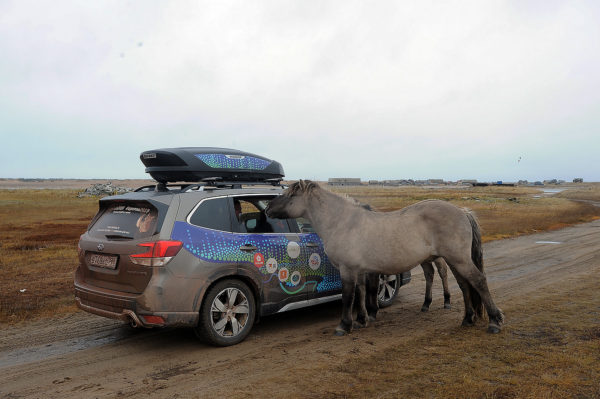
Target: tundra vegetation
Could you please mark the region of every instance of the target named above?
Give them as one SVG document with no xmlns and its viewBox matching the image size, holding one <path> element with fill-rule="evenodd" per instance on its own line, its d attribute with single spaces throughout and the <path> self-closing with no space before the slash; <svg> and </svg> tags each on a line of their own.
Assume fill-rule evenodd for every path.
<svg viewBox="0 0 600 399">
<path fill-rule="evenodd" d="M 77 260 L 77 242 L 98 208 L 96 197 L 78 198 L 76 190 L 26 190 L 0 190 L 0 327 L 29 319 L 76 311 L 73 302 L 72 279 Z M 474 211 L 481 225 L 483 242 L 542 231 L 555 229 L 600 218 L 600 208 L 588 201 L 600 201 L 600 183 L 588 183 L 552 196 L 545 196 L 537 189 L 526 187 L 493 187 L 438 188 L 363 186 L 329 188 L 333 191 L 351 196 L 360 201 L 371 205 L 375 210 L 384 212 L 398 209 L 419 201 L 432 198 L 445 200 Z M 581 198 L 586 201 L 571 201 Z"/>
<path fill-rule="evenodd" d="M 555 284 L 547 289 L 499 303 L 505 313 L 510 314 L 511 322 L 501 334 L 492 337 L 478 329 L 436 327 L 422 328 L 398 325 L 398 329 L 409 329 L 412 334 L 384 352 L 360 353 L 341 359 L 336 368 L 325 365 L 300 365 L 289 381 L 279 380 L 277 384 L 295 386 L 299 380 L 316 382 L 302 391 L 291 392 L 289 397 L 376 397 L 547 398 L 600 397 L 600 297 L 597 293 L 598 279 L 565 276 L 560 285 Z M 0 190 L 0 330 L 35 319 L 48 319 L 74 312 L 72 280 L 77 260 L 77 241 L 98 208 L 97 198 L 77 198 L 76 190 Z M 600 183 L 573 184 L 573 189 L 550 196 L 543 195 L 538 189 L 522 187 L 468 187 L 464 188 L 384 187 L 339 187 L 331 190 L 349 195 L 379 211 L 391 211 L 424 199 L 437 198 L 472 209 L 479 218 L 484 242 L 559 228 L 600 218 L 600 208 L 592 203 L 600 201 Z M 230 398 L 248 397 L 248 392 L 233 389 Z M 439 283 L 434 289 L 434 298 L 442 295 Z M 423 276 L 417 276 L 412 284 L 424 284 Z M 361 339 L 359 331 L 348 339 Z M 409 311 L 400 304 L 397 311 Z M 460 295 L 455 295 L 456 302 L 461 301 Z"/>
</svg>

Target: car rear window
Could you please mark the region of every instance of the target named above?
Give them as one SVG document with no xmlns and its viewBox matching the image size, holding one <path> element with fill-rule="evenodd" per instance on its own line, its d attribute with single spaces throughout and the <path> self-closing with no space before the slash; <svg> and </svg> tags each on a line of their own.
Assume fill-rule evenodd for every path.
<svg viewBox="0 0 600 399">
<path fill-rule="evenodd" d="M 112 204 L 105 208 L 92 226 L 89 231 L 91 236 L 112 239 L 134 239 L 150 237 L 156 233 L 158 212 L 156 208 L 147 203 L 140 204 L 134 203 L 119 203 Z"/>
</svg>

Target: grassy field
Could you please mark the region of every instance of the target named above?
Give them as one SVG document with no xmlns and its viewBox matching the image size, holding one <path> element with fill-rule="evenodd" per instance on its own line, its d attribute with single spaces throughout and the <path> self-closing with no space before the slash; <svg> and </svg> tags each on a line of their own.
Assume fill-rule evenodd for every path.
<svg viewBox="0 0 600 399">
<path fill-rule="evenodd" d="M 526 299 L 527 309 L 535 309 L 535 313 L 523 311 L 523 298 L 503 302 L 503 310 L 511 316 L 511 325 L 491 340 L 489 335 L 480 333 L 486 323 L 479 322 L 479 328 L 467 329 L 456 326 L 456 331 L 448 331 L 448 327 L 438 327 L 404 339 L 393 347 L 371 355 L 358 354 L 350 358 L 345 357 L 336 369 L 309 368 L 301 378 L 310 381 L 318 381 L 321 375 L 328 375 L 327 393 L 323 394 L 322 387 L 309 388 L 301 395 L 292 397 L 365 398 L 389 399 L 394 398 L 447 398 L 502 399 L 525 398 L 535 399 L 570 398 L 600 398 L 600 323 L 599 319 L 600 297 L 597 292 L 598 278 L 580 277 L 566 279 Z"/>
<path fill-rule="evenodd" d="M 73 273 L 77 265 L 77 242 L 98 208 L 97 198 L 77 198 L 75 190 L 0 190 L 0 323 L 4 325 L 41 316 L 49 316 L 56 313 L 76 311 L 73 302 Z"/>
<path fill-rule="evenodd" d="M 581 195 L 583 200 L 600 201 L 600 184 L 589 184 L 585 186 L 576 186 L 572 194 L 570 190 L 551 196 L 542 195 L 540 190 L 528 187 L 505 187 L 501 186 L 449 188 L 443 186 L 432 188 L 422 188 L 409 186 L 393 187 L 370 187 L 366 186 L 356 187 L 334 188 L 333 191 L 353 197 L 379 211 L 392 211 L 422 200 L 435 198 L 451 202 L 458 206 L 472 209 L 477 216 L 482 228 L 483 241 L 514 237 L 525 234 L 561 228 L 574 224 L 594 220 L 600 216 L 599 208 L 590 203 L 569 201 Z"/>
<path fill-rule="evenodd" d="M 86 228 L 97 209 L 97 198 L 77 198 L 75 190 L 0 190 L 0 326 L 4 327 L 22 321 L 39 317 L 48 317 L 54 314 L 74 311 L 72 281 L 77 262 L 77 241 Z M 404 187 L 393 188 L 381 187 L 357 187 L 338 189 L 334 191 L 350 195 L 380 211 L 395 210 L 420 200 L 431 198 L 443 199 L 475 211 L 481 224 L 484 241 L 512 237 L 533 232 L 559 228 L 600 218 L 600 207 L 584 202 L 573 202 L 570 198 L 600 201 L 600 184 L 578 185 L 576 190 L 564 192 L 552 197 L 540 196 L 540 190 L 518 187 L 426 188 Z"/>
</svg>

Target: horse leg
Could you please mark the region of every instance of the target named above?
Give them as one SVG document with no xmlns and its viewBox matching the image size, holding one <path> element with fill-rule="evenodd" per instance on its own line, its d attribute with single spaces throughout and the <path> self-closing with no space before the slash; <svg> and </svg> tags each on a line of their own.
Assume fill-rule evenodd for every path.
<svg viewBox="0 0 600 399">
<path fill-rule="evenodd" d="M 379 273 L 366 273 L 366 308 L 368 315 L 369 321 L 375 321 L 377 313 L 379 308 L 378 301 L 379 277 Z"/>
<path fill-rule="evenodd" d="M 352 321 L 352 314 L 355 295 L 357 282 L 357 276 L 356 272 L 352 271 L 348 268 L 342 265 L 339 265 L 340 273 L 342 281 L 342 315 L 341 322 L 335 330 L 335 335 L 340 336 L 346 335 L 352 331 L 353 322 Z"/>
<path fill-rule="evenodd" d="M 441 257 L 434 260 L 434 261 L 442 282 L 444 294 L 444 309 L 451 309 L 450 294 L 448 284 L 448 275 L 446 262 Z"/>
<path fill-rule="evenodd" d="M 358 280 L 356 284 L 356 293 L 357 299 L 355 302 L 357 306 L 357 318 L 353 325 L 354 328 L 363 328 L 367 327 L 368 321 L 368 316 L 366 306 L 366 274 L 362 274 L 358 276 Z"/>
<path fill-rule="evenodd" d="M 465 311 L 464 317 L 462 322 L 462 326 L 473 326 L 475 322 L 476 313 L 473 306 L 471 298 L 471 292 L 472 288 L 468 281 L 461 276 L 454 268 L 453 264 L 448 264 L 460 288 L 463 295 Z"/>
<path fill-rule="evenodd" d="M 429 308 L 432 301 L 432 287 L 434 275 L 434 270 L 431 262 L 426 262 L 421 264 L 426 282 L 425 298 L 421 310 L 423 312 L 428 312 Z"/>
<path fill-rule="evenodd" d="M 464 263 L 454 264 L 457 272 L 462 275 L 479 295 L 489 317 L 489 322 L 487 332 L 492 333 L 499 333 L 504 320 L 504 316 L 501 310 L 496 306 L 491 297 L 485 276 L 472 262 L 462 262 Z M 476 303 L 474 307 L 478 307 Z"/>
</svg>

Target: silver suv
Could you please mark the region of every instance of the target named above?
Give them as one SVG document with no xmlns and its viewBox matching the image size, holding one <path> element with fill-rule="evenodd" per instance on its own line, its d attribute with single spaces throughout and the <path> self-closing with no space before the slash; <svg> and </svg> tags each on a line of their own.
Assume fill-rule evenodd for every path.
<svg viewBox="0 0 600 399">
<path fill-rule="evenodd" d="M 263 212 L 269 201 L 283 191 L 279 184 L 284 171 L 275 161 L 239 151 L 215 148 L 184 148 L 148 151 L 140 154 L 147 170 L 157 181 L 156 185 L 142 187 L 131 193 L 103 198 L 99 202 L 99 211 L 79 241 L 79 264 L 75 276 L 76 303 L 81 309 L 98 315 L 127 321 L 136 327 L 192 326 L 198 336 L 215 345 L 224 346 L 236 344 L 247 336 L 258 317 L 326 302 L 341 298 L 341 279 L 338 271 L 329 261 L 319 237 L 304 219 L 271 219 Z M 400 286 L 410 281 L 410 274 L 381 278 L 380 305 L 385 306 L 391 304 Z M 169 182 L 193 179 L 193 183 L 168 184 Z"/>
</svg>

